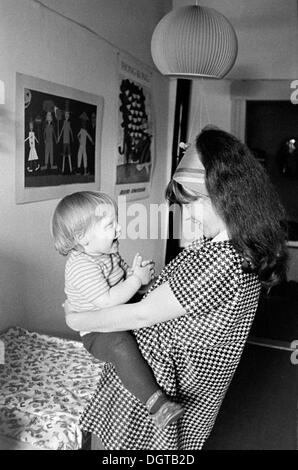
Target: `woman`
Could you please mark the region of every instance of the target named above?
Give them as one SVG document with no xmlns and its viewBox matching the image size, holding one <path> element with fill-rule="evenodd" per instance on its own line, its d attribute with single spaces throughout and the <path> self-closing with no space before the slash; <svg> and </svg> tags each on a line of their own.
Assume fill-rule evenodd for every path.
<svg viewBox="0 0 298 470">
<path fill-rule="evenodd" d="M 106 449 L 168 449 L 201 449 L 213 426 L 220 406 L 239 361 L 257 306 L 261 286 L 268 288 L 284 276 L 286 260 L 285 235 L 280 223 L 284 216 L 276 194 L 260 164 L 254 159 L 246 147 L 231 135 L 221 130 L 207 128 L 197 137 L 196 144 L 184 156 L 167 190 L 168 199 L 187 206 L 195 223 L 202 219 L 204 239 L 196 240 L 165 268 L 146 296 L 140 302 L 94 312 L 67 312 L 67 324 L 75 330 L 104 331 L 133 330 L 142 353 L 154 372 L 159 386 L 186 409 L 182 420 L 161 431 L 152 423 L 144 406 L 123 388 L 111 364 L 106 364 L 98 389 L 82 417 L 82 428 L 99 435 Z"/>
</svg>

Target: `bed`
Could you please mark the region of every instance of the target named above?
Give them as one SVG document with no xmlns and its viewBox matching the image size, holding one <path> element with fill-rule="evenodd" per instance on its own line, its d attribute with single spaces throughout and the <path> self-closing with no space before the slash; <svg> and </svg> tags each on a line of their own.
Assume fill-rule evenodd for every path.
<svg viewBox="0 0 298 470">
<path fill-rule="evenodd" d="M 28 331 L 17 327 L 10 329 L 0 336 L 5 346 L 5 357 L 4 364 L 0 364 L 0 442 L 15 442 L 14 449 L 75 450 L 82 448 L 82 434 L 79 427 L 79 415 L 94 392 L 103 367 L 102 363 L 93 358 L 83 347 L 82 343 L 78 341 L 59 338 Z M 1 448 L 8 448 L 10 444 L 5 445 Z"/>
</svg>

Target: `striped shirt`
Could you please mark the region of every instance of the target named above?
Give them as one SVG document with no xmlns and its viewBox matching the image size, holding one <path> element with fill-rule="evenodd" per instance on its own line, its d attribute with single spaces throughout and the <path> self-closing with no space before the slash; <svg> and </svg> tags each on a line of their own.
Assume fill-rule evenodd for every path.
<svg viewBox="0 0 298 470">
<path fill-rule="evenodd" d="M 79 251 L 72 251 L 67 260 L 65 268 L 65 293 L 74 310 L 80 311 L 85 310 L 94 310 L 96 307 L 94 303 L 99 297 L 107 293 L 109 289 L 125 279 L 128 266 L 118 253 L 107 254 L 103 254 L 95 257 Z"/>
</svg>

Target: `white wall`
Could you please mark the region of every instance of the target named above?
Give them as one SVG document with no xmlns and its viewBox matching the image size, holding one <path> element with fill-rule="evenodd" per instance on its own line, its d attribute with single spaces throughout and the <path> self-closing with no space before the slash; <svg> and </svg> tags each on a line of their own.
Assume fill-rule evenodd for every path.
<svg viewBox="0 0 298 470">
<path fill-rule="evenodd" d="M 150 42 L 153 31 L 159 19 L 171 9 L 172 5 L 172 0 L 62 0 L 42 0 L 42 3 L 67 16 L 78 22 L 83 24 L 95 31 L 102 36 L 108 41 L 119 48 L 129 51 L 131 54 L 146 63 L 153 66 L 150 49 Z"/>
<path fill-rule="evenodd" d="M 0 258 L 1 262 L 0 281 L 0 330 L 18 324 L 30 329 L 61 334 L 69 333 L 64 321 L 61 305 L 64 298 L 63 289 L 63 273 L 65 260 L 54 251 L 49 231 L 50 217 L 58 201 L 54 200 L 18 205 L 14 201 L 15 123 L 15 74 L 19 72 L 103 96 L 105 101 L 102 140 L 102 168 L 101 189 L 112 194 L 115 172 L 115 144 L 117 137 L 117 49 L 92 33 L 44 8 L 32 0 L 0 0 L 0 78 L 5 84 L 5 105 L 0 105 L 0 148 L 1 156 L 0 179 Z M 47 0 L 43 3 L 58 9 L 104 34 L 119 47 L 133 53 L 149 65 L 151 33 L 169 2 L 151 2 L 149 7 L 146 0 L 123 2 L 112 0 L 68 0 L 61 1 Z M 168 134 L 168 100 L 169 86 L 168 81 L 155 71 L 153 75 L 153 95 L 156 119 L 157 160 L 150 202 L 161 202 L 169 173 Z M 123 241 L 121 251 L 129 262 L 137 250 L 157 261 L 157 270 L 161 270 L 164 260 L 165 240 Z M 123 3 L 129 4 L 129 8 L 124 7 Z"/>
</svg>

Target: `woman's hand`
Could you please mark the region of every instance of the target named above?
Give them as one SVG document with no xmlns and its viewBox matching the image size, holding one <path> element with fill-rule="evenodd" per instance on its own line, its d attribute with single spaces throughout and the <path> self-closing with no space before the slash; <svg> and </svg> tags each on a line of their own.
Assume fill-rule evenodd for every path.
<svg viewBox="0 0 298 470">
<path fill-rule="evenodd" d="M 86 311 L 77 311 L 68 300 L 65 300 L 65 301 L 62 305 L 64 309 L 65 315 L 65 321 L 68 327 L 75 331 L 81 331 L 85 329 L 81 326 L 81 322 L 85 322 L 86 315 Z M 87 319 L 89 315 L 93 317 L 94 311 L 91 311 L 87 313 Z"/>
</svg>

